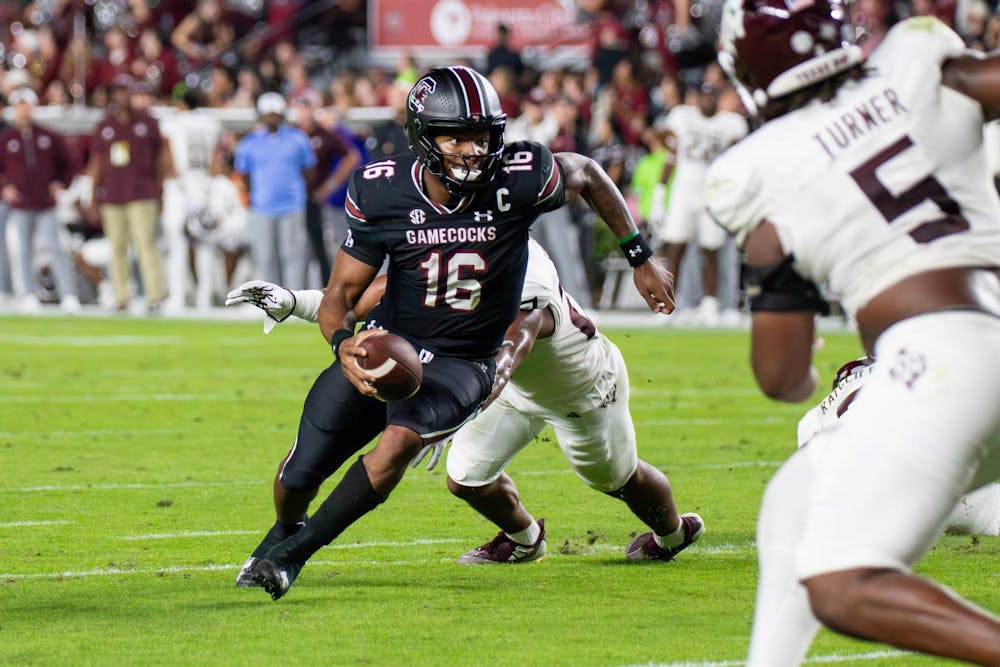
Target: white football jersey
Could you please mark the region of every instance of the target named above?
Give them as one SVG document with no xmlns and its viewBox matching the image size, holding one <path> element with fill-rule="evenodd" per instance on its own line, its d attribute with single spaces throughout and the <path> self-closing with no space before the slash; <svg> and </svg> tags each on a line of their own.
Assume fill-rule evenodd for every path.
<svg viewBox="0 0 1000 667">
<path fill-rule="evenodd" d="M 919 17 L 896 24 L 868 59 L 869 76 L 843 85 L 832 102 L 817 101 L 770 121 L 717 159 L 710 168 L 704 193 L 710 213 L 742 243 L 749 232 L 765 219 L 775 225 L 784 253 L 794 256 L 794 268 L 805 277 L 819 283 L 825 281 L 852 315 L 875 295 L 904 278 L 924 271 L 957 266 L 995 266 L 1000 264 L 1000 205 L 983 150 L 983 112 L 977 102 L 941 84 L 941 64 L 964 50 L 961 38 L 935 18 Z"/>
<path fill-rule="evenodd" d="M 505 390 L 549 409 L 558 408 L 581 411 L 591 410 L 601 405 L 614 386 L 616 370 L 609 348 L 611 343 L 600 334 L 575 300 L 561 288 L 555 265 L 537 242 L 530 239 L 528 262 L 522 294 L 522 310 L 531 310 L 548 307 L 555 318 L 555 331 L 551 337 L 538 339 L 514 374 Z"/>
<path fill-rule="evenodd" d="M 170 143 L 172 156 L 177 174 L 182 177 L 192 171 L 208 171 L 211 164 L 212 157 L 222 132 L 221 123 L 216 119 L 196 111 L 183 111 L 164 119 L 161 125 L 161 131 Z"/>
<path fill-rule="evenodd" d="M 747 124 L 744 118 L 738 114 L 726 111 L 720 111 L 710 117 L 704 116 L 698 106 L 686 105 L 675 106 L 669 113 L 663 127 L 673 132 L 677 139 L 675 184 L 678 179 L 690 186 L 693 184 L 700 188 L 708 165 L 728 147 L 747 135 Z"/>
</svg>

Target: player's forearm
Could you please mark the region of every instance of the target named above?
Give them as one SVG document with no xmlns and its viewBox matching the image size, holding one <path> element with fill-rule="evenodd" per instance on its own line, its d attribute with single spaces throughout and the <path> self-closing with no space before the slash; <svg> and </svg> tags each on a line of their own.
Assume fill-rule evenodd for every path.
<svg viewBox="0 0 1000 667">
<path fill-rule="evenodd" d="M 506 360 L 511 374 L 518 368 L 530 352 L 537 337 L 537 332 L 529 329 L 518 327 L 513 331 L 509 330 L 505 336 L 505 347 L 502 348 L 499 354 L 504 355 L 509 355 L 509 360 Z M 506 345 L 509 341 L 512 345 Z"/>
<path fill-rule="evenodd" d="M 353 316 L 353 302 L 349 301 L 347 295 L 340 290 L 332 290 L 328 288 L 320 303 L 317 315 L 317 320 L 324 338 L 329 342 L 336 330 L 353 328 L 347 319 L 348 315 Z"/>
<path fill-rule="evenodd" d="M 608 226 L 618 239 L 626 237 L 635 231 L 637 227 L 628 208 L 623 195 L 605 171 L 595 162 L 591 160 L 585 168 L 587 177 L 586 184 L 580 194 L 591 208 Z"/>
</svg>

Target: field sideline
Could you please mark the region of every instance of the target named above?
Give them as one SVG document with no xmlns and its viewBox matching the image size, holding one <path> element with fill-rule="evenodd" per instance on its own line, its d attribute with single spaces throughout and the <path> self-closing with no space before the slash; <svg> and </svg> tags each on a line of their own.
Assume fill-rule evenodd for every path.
<svg viewBox="0 0 1000 667">
<path fill-rule="evenodd" d="M 260 590 L 237 590 L 232 584 L 240 564 L 274 519 L 269 489 L 276 466 L 291 444 L 305 392 L 331 355 L 313 326 L 283 325 L 265 337 L 257 319 L 214 321 L 0 316 L 0 626 L 0 665 L 241 665 L 245 664 L 446 665 L 517 663 L 526 665 L 718 667 L 743 664 L 755 589 L 754 521 L 764 484 L 794 448 L 795 425 L 806 406 L 775 404 L 758 395 L 747 364 L 748 340 L 745 331 L 610 327 L 623 321 L 609 318 L 601 327 L 621 348 L 630 368 L 632 408 L 642 457 L 667 472 L 682 511 L 698 511 L 707 522 L 706 536 L 672 563 L 628 563 L 623 548 L 640 525 L 619 502 L 587 489 L 570 470 L 547 431 L 509 467 L 531 512 L 546 519 L 550 555 L 538 563 L 514 567 L 457 566 L 453 558 L 494 536 L 495 529 L 446 491 L 444 469 L 410 471 L 390 500 L 316 555 L 287 596 L 275 604 Z M 986 607 L 1000 611 L 1000 545 L 994 538 L 945 537 L 918 568 Z M 939 665 L 947 663 L 821 633 L 809 662 L 880 666 Z M 854 335 L 830 330 L 817 360 L 825 386 L 839 365 L 859 352 Z"/>
</svg>

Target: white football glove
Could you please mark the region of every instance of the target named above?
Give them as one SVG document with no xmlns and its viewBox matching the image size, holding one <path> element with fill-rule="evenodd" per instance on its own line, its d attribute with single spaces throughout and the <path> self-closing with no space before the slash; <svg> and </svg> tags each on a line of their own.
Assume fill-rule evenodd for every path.
<svg viewBox="0 0 1000 667">
<path fill-rule="evenodd" d="M 248 303 L 262 310 L 267 316 L 264 322 L 264 334 L 269 333 L 276 325 L 291 316 L 296 305 L 296 298 L 294 293 L 279 285 L 265 281 L 253 280 L 244 283 L 227 294 L 225 305 L 228 306 L 240 303 Z"/>
<path fill-rule="evenodd" d="M 442 439 L 424 446 L 416 456 L 411 461 L 409 465 L 412 469 L 418 467 L 424 458 L 430 453 L 430 457 L 424 469 L 429 471 L 434 469 L 440 460 L 442 455 L 449 440 L 447 439 Z"/>
</svg>

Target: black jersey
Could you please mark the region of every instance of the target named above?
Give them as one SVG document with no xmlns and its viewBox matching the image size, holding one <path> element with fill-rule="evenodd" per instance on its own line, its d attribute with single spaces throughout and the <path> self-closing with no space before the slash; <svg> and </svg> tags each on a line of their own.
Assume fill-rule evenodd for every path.
<svg viewBox="0 0 1000 667">
<path fill-rule="evenodd" d="M 389 256 L 386 293 L 374 314 L 379 325 L 437 354 L 477 359 L 493 357 L 507 328 L 517 314 L 527 260 L 527 241 L 530 224 L 541 214 L 564 205 L 564 183 L 560 169 L 546 146 L 533 142 L 516 142 L 506 147 L 503 166 L 488 186 L 448 207 L 432 201 L 422 188 L 423 166 L 412 153 L 399 154 L 362 166 L 352 175 L 345 204 L 350 228 L 342 250 L 359 260 L 376 268 Z"/>
</svg>

